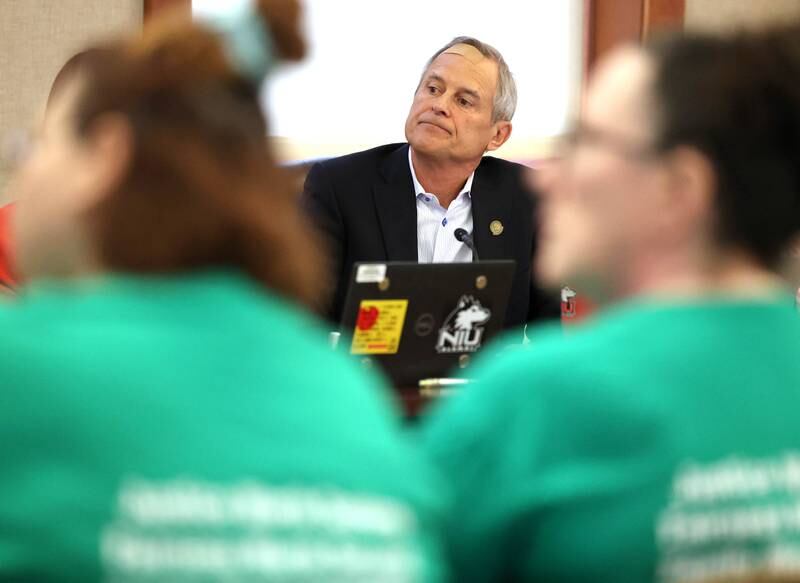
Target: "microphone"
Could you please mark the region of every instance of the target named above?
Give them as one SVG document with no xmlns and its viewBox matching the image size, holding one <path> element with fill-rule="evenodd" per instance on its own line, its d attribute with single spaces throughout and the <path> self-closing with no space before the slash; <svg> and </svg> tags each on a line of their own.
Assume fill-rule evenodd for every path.
<svg viewBox="0 0 800 583">
<path fill-rule="evenodd" d="M 479 259 L 478 253 L 475 245 L 471 235 L 465 229 L 461 228 L 457 228 L 454 232 L 454 236 L 458 241 L 463 243 L 472 250 L 473 254 L 473 261 L 478 261 Z"/>
</svg>

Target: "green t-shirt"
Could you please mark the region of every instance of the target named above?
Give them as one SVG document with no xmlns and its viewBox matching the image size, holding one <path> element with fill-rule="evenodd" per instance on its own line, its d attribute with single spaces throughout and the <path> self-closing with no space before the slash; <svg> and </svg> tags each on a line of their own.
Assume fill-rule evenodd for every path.
<svg viewBox="0 0 800 583">
<path fill-rule="evenodd" d="M 534 336 L 529 349 L 488 355 L 474 374 L 480 381 L 433 412 L 422 428 L 423 444 L 455 488 L 453 513 L 447 527 L 448 549 L 457 582 L 508 580 L 611 583 L 696 580 L 722 573 L 765 567 L 798 569 L 800 553 L 800 323 L 789 299 L 739 300 L 714 298 L 683 304 L 630 302 L 569 335 L 547 329 Z"/>
<path fill-rule="evenodd" d="M 172 278 L 112 277 L 93 281 L 37 285 L 16 304 L 0 310 L 0 580 L 129 581 L 438 581 L 444 578 L 440 536 L 444 502 L 436 476 L 404 436 L 381 383 L 327 348 L 324 331 L 286 303 L 268 295 L 243 277 L 219 272 Z"/>
</svg>

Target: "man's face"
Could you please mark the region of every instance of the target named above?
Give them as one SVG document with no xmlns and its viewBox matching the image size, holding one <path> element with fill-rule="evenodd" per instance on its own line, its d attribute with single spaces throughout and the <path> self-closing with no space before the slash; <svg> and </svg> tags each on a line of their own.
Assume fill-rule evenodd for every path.
<svg viewBox="0 0 800 583">
<path fill-rule="evenodd" d="M 493 105 L 498 79 L 498 64 L 482 56 L 477 49 L 468 45 L 455 45 L 437 57 L 426 71 L 416 92 L 405 126 L 406 138 L 417 154 L 443 161 L 465 162 L 479 159 L 486 151 L 498 148 L 507 138 L 510 131 L 510 121 L 492 122 Z"/>
<path fill-rule="evenodd" d="M 654 131 L 653 107 L 649 99 L 654 67 L 644 53 L 635 49 L 622 49 L 601 64 L 590 83 L 584 108 L 571 149 L 551 173 L 547 184 L 542 184 L 541 233 L 536 269 L 543 282 L 555 287 L 566 284 L 601 295 L 622 294 L 633 266 L 656 245 L 660 230 L 656 209 L 665 195 L 665 177 L 657 158 L 650 149 Z"/>
</svg>

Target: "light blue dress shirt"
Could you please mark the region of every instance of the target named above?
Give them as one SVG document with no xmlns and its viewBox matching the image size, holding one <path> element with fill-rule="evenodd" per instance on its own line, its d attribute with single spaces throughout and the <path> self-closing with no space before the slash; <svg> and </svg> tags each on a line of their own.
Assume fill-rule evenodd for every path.
<svg viewBox="0 0 800 583">
<path fill-rule="evenodd" d="M 473 222 L 470 193 L 474 177 L 474 171 L 469 177 L 458 195 L 448 208 L 444 208 L 435 194 L 427 193 L 417 178 L 411 157 L 411 148 L 409 147 L 409 164 L 415 191 L 417 214 L 418 262 L 426 263 L 472 262 L 473 258 L 472 253 L 468 246 L 456 239 L 454 233 L 456 229 L 463 228 L 471 235 L 473 228 Z"/>
</svg>

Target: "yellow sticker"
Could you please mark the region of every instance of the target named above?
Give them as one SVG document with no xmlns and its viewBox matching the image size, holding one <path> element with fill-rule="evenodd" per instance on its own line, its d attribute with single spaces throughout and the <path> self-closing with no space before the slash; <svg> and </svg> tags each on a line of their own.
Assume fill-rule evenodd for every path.
<svg viewBox="0 0 800 583">
<path fill-rule="evenodd" d="M 408 300 L 401 300 L 363 300 L 360 305 L 352 341 L 351 354 L 394 354 L 398 352 L 408 304 Z"/>
</svg>

